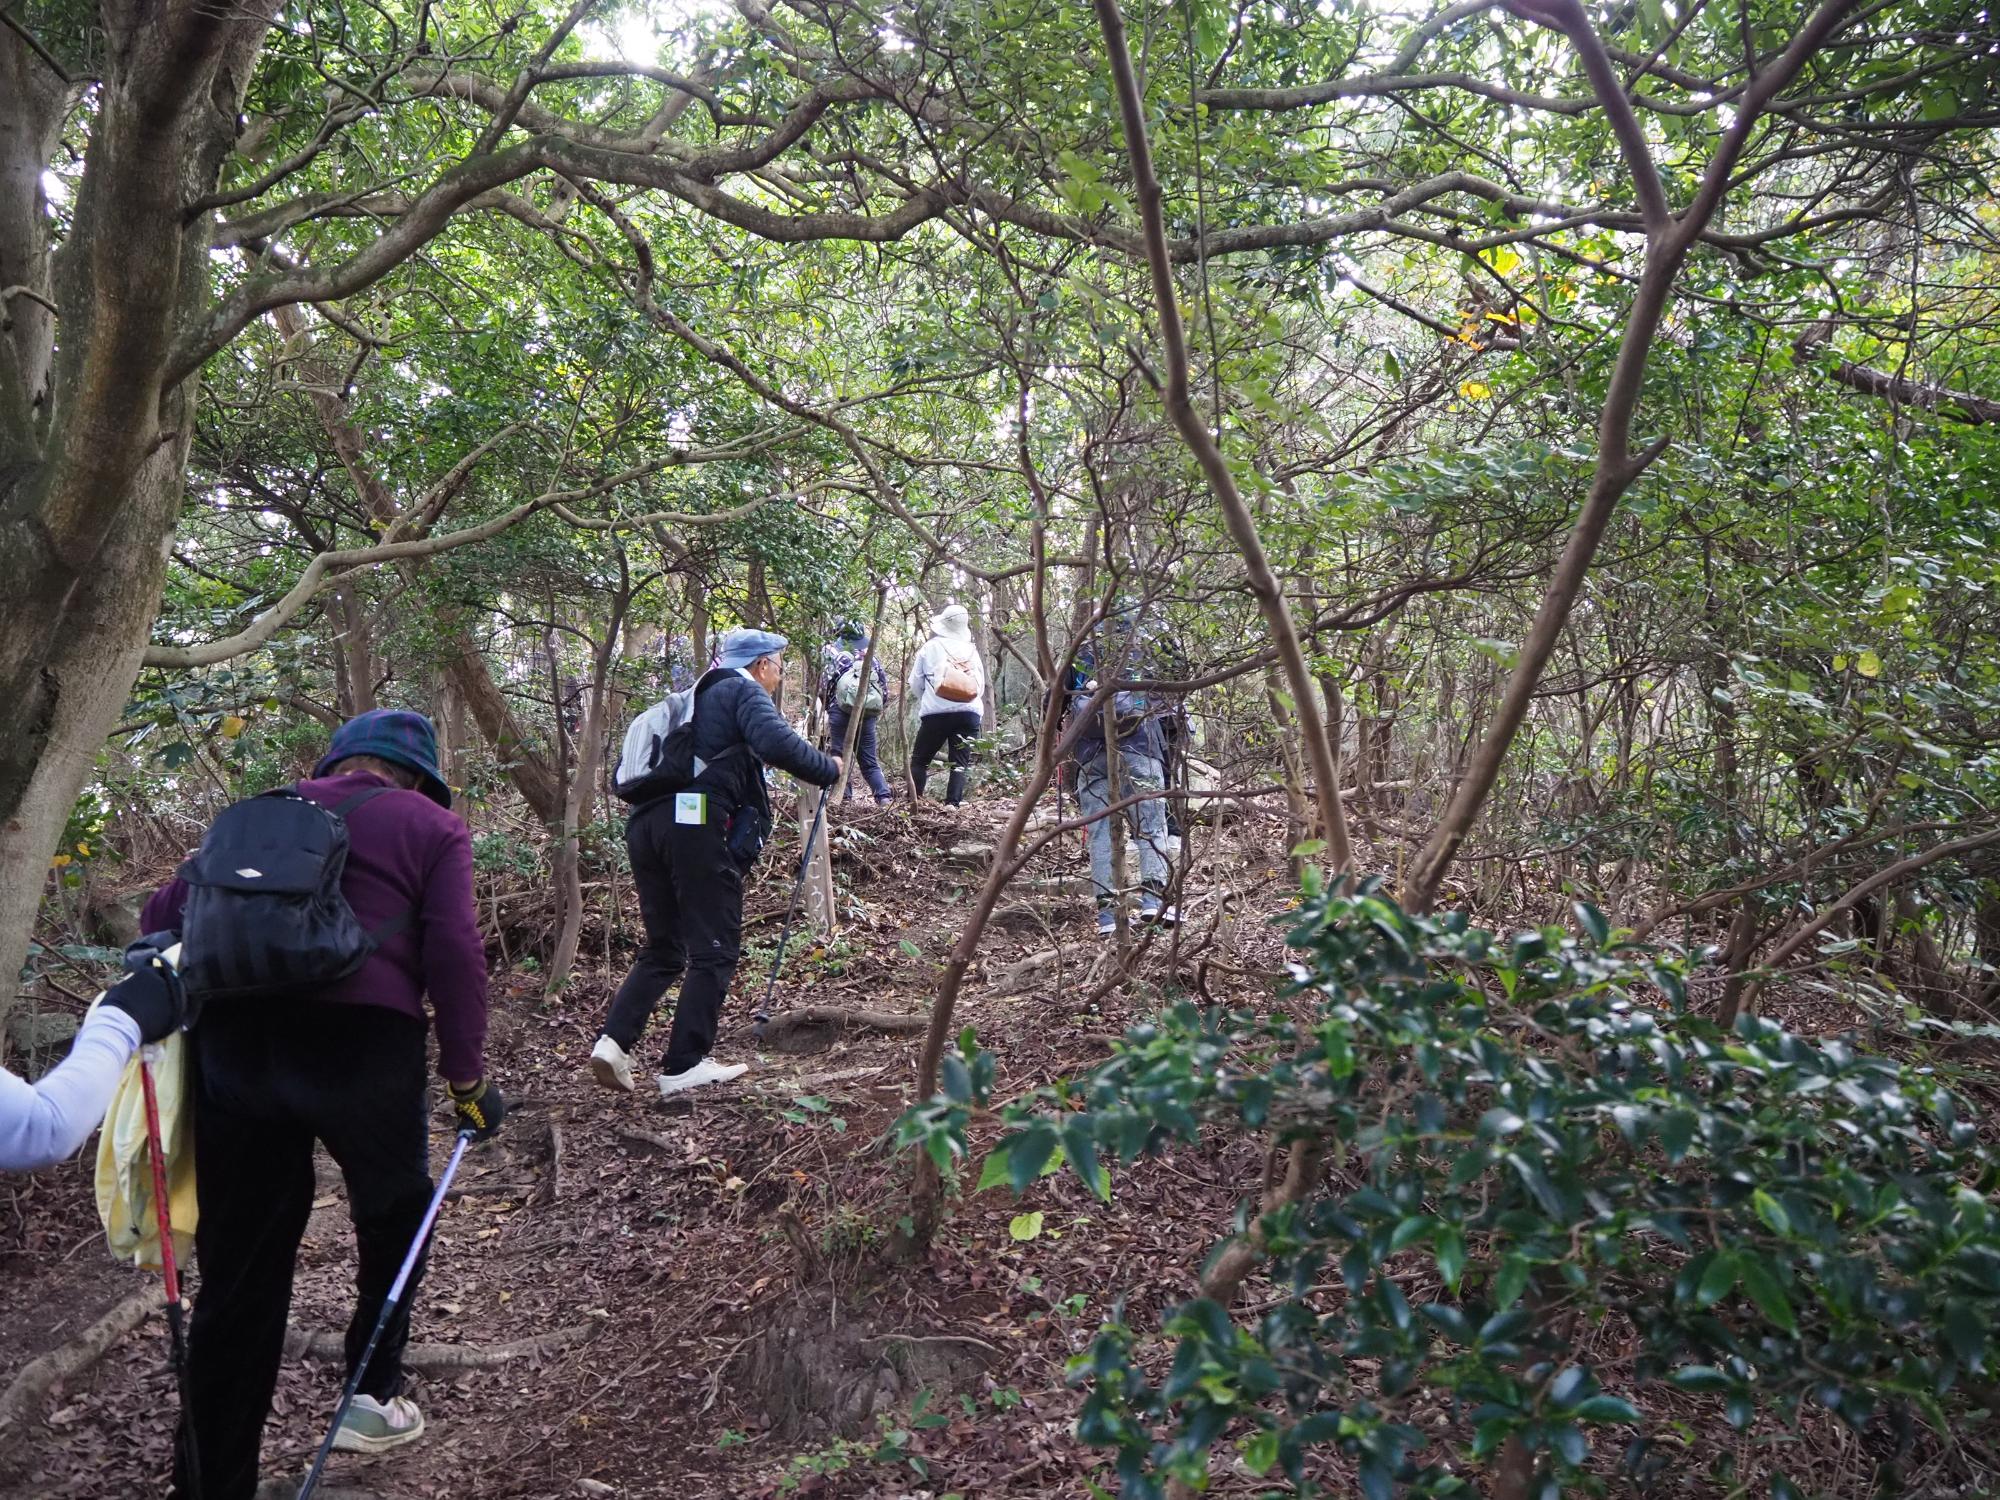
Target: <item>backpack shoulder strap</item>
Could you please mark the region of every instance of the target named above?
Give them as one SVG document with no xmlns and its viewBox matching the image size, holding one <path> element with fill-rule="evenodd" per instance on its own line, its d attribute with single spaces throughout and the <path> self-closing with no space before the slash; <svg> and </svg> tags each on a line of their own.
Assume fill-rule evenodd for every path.
<svg viewBox="0 0 2000 1500">
<path fill-rule="evenodd" d="M 382 942 L 408 929 L 417 917 L 417 906 L 413 903 L 376 926 L 366 930 L 369 940 L 378 947 Z M 402 788 L 375 786 L 360 790 L 327 810 L 343 820 L 356 809 L 379 797 Z"/>
<path fill-rule="evenodd" d="M 378 797 L 402 788 L 377 786 L 363 789 L 327 809 L 336 816 L 344 819 L 355 810 Z"/>
</svg>

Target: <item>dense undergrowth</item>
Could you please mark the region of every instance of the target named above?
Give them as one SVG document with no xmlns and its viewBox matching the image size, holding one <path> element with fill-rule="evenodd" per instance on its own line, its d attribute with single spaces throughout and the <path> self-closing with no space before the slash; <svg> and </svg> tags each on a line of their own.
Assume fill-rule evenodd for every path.
<svg viewBox="0 0 2000 1500">
<path fill-rule="evenodd" d="M 1077 1435 L 1116 1454 L 1122 1494 L 1158 1496 L 1172 1479 L 1201 1487 L 1221 1445 L 1252 1475 L 1281 1474 L 1305 1494 L 1336 1451 L 1367 1496 L 1556 1496 L 1659 1481 L 1688 1449 L 1689 1429 L 1668 1401 L 1750 1436 L 1752 1462 L 1725 1453 L 1706 1477 L 1728 1493 L 1798 1494 L 1786 1464 L 1812 1466 L 1791 1442 L 1808 1407 L 1826 1411 L 1870 1442 L 1882 1493 L 1903 1493 L 1901 1465 L 1920 1448 L 1973 1440 L 1989 1421 L 1991 1337 L 2000 1300 L 2000 1231 L 1989 1203 L 1996 1163 L 1961 1103 L 1919 1058 L 1901 1061 L 1747 1016 L 1728 1032 L 1686 1008 L 1683 958 L 1622 940 L 1595 909 L 1580 905 L 1581 938 L 1552 927 L 1499 939 L 1456 914 L 1433 920 L 1404 912 L 1373 883 L 1313 891 L 1288 920 L 1293 992 L 1311 1000 L 1310 1017 L 1179 1005 L 1129 1032 L 1109 1062 L 1014 1100 L 978 1182 L 1026 1191 L 1058 1159 L 1108 1197 L 1107 1158 L 1126 1164 L 1169 1145 L 1250 1136 L 1268 1146 L 1264 1211 L 1245 1205 L 1235 1229 L 1262 1253 L 1269 1294 L 1256 1306 L 1187 1299 L 1156 1330 L 1173 1352 L 1163 1372 L 1154 1333 L 1115 1311 L 1070 1373 L 1087 1391 Z M 964 1151 L 967 1120 L 991 1089 L 992 1061 L 966 1037 L 943 1096 L 904 1116 L 899 1138 L 947 1159 Z M 1325 1189 L 1291 1197 L 1270 1190 L 1281 1147 L 1327 1167 Z"/>
</svg>

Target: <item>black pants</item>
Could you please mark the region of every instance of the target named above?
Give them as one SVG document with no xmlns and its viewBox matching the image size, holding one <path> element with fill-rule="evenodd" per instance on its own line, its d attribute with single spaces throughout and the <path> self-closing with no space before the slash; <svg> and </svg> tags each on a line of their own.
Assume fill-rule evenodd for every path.
<svg viewBox="0 0 2000 1500">
<path fill-rule="evenodd" d="M 981 727 L 981 715 L 976 711 L 966 710 L 925 715 L 921 718 L 910 765 L 910 774 L 918 796 L 923 794 L 930 764 L 939 750 L 948 740 L 951 771 L 945 801 L 954 806 L 963 801 L 973 742 Z"/>
<path fill-rule="evenodd" d="M 192 1427 L 206 1500 L 249 1500 L 256 1488 L 260 1443 L 279 1371 L 297 1252 L 315 1196 L 314 1141 L 322 1141 L 344 1174 L 357 1247 L 357 1303 L 345 1337 L 350 1376 L 432 1195 L 426 1116 L 425 1025 L 387 1008 L 302 1001 L 211 1004 L 192 1036 L 195 1067 L 198 1293 L 191 1322 L 189 1405 L 182 1422 Z M 410 1307 L 423 1270 L 421 1261 L 360 1382 L 360 1392 L 382 1401 L 400 1392 Z M 185 1475 L 176 1472 L 176 1493 L 194 1500 Z"/>
<path fill-rule="evenodd" d="M 877 802 L 892 801 L 893 792 L 879 765 L 877 743 L 878 713 L 864 716 L 856 736 L 855 761 Z M 836 705 L 829 710 L 828 732 L 829 736 L 828 753 L 839 755 L 845 743 L 852 712 Z M 842 801 L 851 800 L 853 767 L 850 767 Z"/>
<path fill-rule="evenodd" d="M 689 825 L 675 821 L 676 798 L 667 795 L 636 810 L 628 821 L 626 839 L 648 941 L 612 1002 L 603 1032 L 628 1052 L 634 1050 L 664 992 L 685 973 L 662 1067 L 667 1074 L 683 1073 L 708 1055 L 713 1045 L 719 1016 L 741 954 L 742 876 L 726 847 L 723 810 L 711 797 L 707 822 Z"/>
</svg>

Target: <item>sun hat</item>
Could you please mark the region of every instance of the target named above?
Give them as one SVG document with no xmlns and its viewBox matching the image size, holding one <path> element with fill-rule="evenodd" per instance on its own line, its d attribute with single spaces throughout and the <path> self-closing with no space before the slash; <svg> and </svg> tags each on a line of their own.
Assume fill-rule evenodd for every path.
<svg viewBox="0 0 2000 1500">
<path fill-rule="evenodd" d="M 969 638 L 969 615 L 964 606 L 958 603 L 950 603 L 930 621 L 934 634 L 960 639 Z"/>
<path fill-rule="evenodd" d="M 450 808 L 452 794 L 439 769 L 436 733 L 431 720 L 421 713 L 402 710 L 370 710 L 347 721 L 334 732 L 328 750 L 315 767 L 314 776 L 325 775 L 329 768 L 350 757 L 369 756 L 406 768 L 418 775 L 422 792 L 443 807 Z"/>
<path fill-rule="evenodd" d="M 762 657 L 782 650 L 788 644 L 785 636 L 759 629 L 740 628 L 729 631 L 721 638 L 715 665 L 725 669 L 746 668 Z"/>
</svg>

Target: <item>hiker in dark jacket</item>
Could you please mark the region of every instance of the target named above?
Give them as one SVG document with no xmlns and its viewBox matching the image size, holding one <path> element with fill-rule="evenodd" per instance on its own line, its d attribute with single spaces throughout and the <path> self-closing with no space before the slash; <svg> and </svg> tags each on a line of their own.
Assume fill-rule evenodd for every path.
<svg viewBox="0 0 2000 1500">
<path fill-rule="evenodd" d="M 187 1475 L 178 1471 L 190 1427 L 203 1485 L 200 1500 L 249 1500 L 257 1488 L 259 1446 L 280 1366 L 297 1252 L 315 1197 L 314 1143 L 322 1142 L 343 1173 L 357 1248 L 357 1300 L 344 1345 L 351 1375 L 431 1198 L 426 1090 L 426 995 L 438 1035 L 438 1063 L 462 1128 L 490 1137 L 505 1111 L 501 1095 L 485 1080 L 486 968 L 474 905 L 470 837 L 438 769 L 434 728 L 421 713 L 377 710 L 344 723 L 299 795 L 342 815 L 351 841 L 340 888 L 359 922 L 381 940 L 355 974 L 310 993 L 271 1000 L 210 999 L 194 1031 L 199 1290 L 192 1317 L 188 1405 L 177 1453 L 176 1495 L 195 1500 Z M 373 1454 L 413 1441 L 425 1430 L 421 1412 L 402 1392 L 402 1363 L 421 1260 L 376 1349 L 333 1446 Z M 178 877 L 148 900 L 141 923 L 147 932 L 180 931 L 190 888 Z"/>
<path fill-rule="evenodd" d="M 892 789 L 878 762 L 877 731 L 880 709 L 865 711 L 866 692 L 860 692 L 854 709 L 839 702 L 839 683 L 862 661 L 868 650 L 867 636 L 859 622 L 845 622 L 836 641 L 824 648 L 820 689 L 822 703 L 828 715 L 829 744 L 837 750 L 845 744 L 855 708 L 863 708 L 863 716 L 856 737 L 854 750 L 857 766 L 879 804 L 893 800 Z M 881 703 L 887 703 L 888 680 L 879 656 L 872 663 L 872 682 Z M 843 792 L 843 802 L 852 798 L 852 781 L 849 777 Z"/>
<path fill-rule="evenodd" d="M 590 1058 L 591 1072 L 605 1086 L 628 1093 L 633 1087 L 631 1054 L 665 991 L 685 973 L 657 1085 L 663 1096 L 741 1076 L 748 1064 L 720 1064 L 709 1057 L 723 1003 L 740 957 L 743 881 L 772 825 L 762 768 L 770 764 L 814 785 L 831 787 L 844 772 L 840 758 L 825 756 L 792 730 L 772 701 L 782 678 L 783 635 L 743 628 L 724 636 L 716 665 L 696 684 L 693 710 L 695 777 L 688 790 L 662 793 L 636 807 L 628 821 L 626 838 L 648 940 L 612 1004 Z"/>
<path fill-rule="evenodd" d="M 1158 694 L 1144 691 L 1115 692 L 1111 704 L 1118 770 L 1117 785 L 1112 786 L 1111 756 L 1107 751 L 1102 710 L 1088 707 L 1098 688 L 1100 671 L 1113 675 L 1115 681 L 1135 681 L 1153 674 L 1161 651 L 1140 626 L 1137 603 L 1122 599 L 1117 609 L 1075 654 L 1068 714 L 1088 713 L 1075 748 L 1079 810 L 1093 820 L 1087 833 L 1091 872 L 1096 901 L 1096 932 L 1107 937 L 1117 931 L 1114 903 L 1122 898 L 1113 866 L 1112 829 L 1106 811 L 1112 804 L 1166 789 L 1169 727 L 1180 711 L 1177 705 Z M 1179 912 L 1167 900 L 1169 836 L 1164 801 L 1148 797 L 1114 815 L 1128 819 L 1140 873 L 1139 910 L 1141 920 L 1177 924 Z"/>
</svg>

